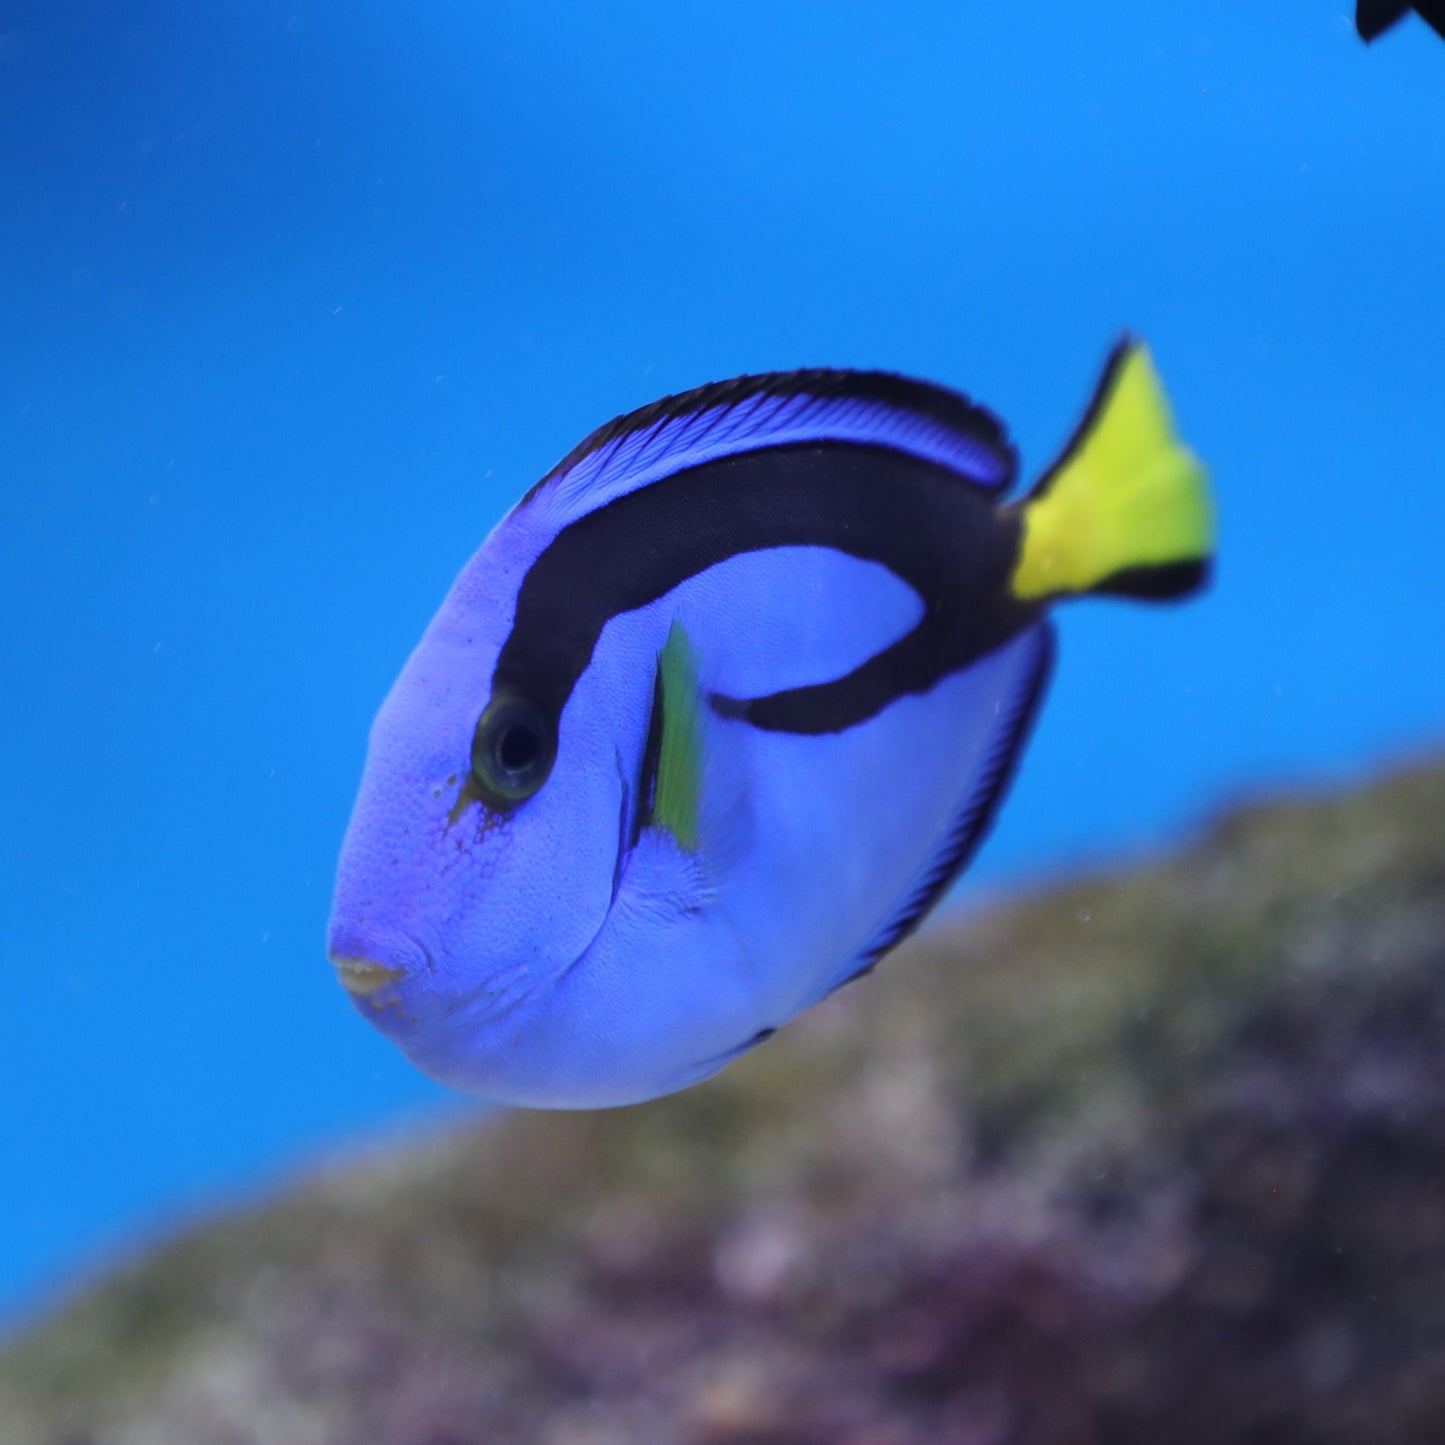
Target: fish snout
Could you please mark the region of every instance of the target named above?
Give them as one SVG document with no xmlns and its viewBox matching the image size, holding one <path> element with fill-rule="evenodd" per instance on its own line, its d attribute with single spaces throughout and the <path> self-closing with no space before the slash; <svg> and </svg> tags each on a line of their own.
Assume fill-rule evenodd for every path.
<svg viewBox="0 0 1445 1445">
<path fill-rule="evenodd" d="M 430 961 L 425 949 L 408 936 L 392 929 L 334 923 L 330 932 L 328 953 L 339 982 L 355 1000 L 371 999 L 425 970 Z"/>
<path fill-rule="evenodd" d="M 404 969 L 389 967 L 365 958 L 348 957 L 332 954 L 331 960 L 341 985 L 355 998 L 368 998 L 404 977 Z"/>
</svg>

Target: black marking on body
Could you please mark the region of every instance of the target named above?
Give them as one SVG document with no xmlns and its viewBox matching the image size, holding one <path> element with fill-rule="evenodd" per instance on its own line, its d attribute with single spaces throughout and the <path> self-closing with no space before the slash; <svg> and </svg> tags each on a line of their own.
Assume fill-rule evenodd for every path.
<svg viewBox="0 0 1445 1445">
<path fill-rule="evenodd" d="M 638 785 L 637 806 L 628 847 L 635 846 L 644 827 L 651 823 L 654 816 L 658 770 L 660 761 L 665 720 L 665 697 L 660 665 L 655 676 L 648 728 L 641 760 Z"/>
<path fill-rule="evenodd" d="M 865 721 L 902 695 L 921 692 L 997 647 L 1037 617 L 1040 608 L 1014 598 L 1007 587 L 1021 541 L 1018 514 L 949 469 L 881 446 L 822 443 L 764 448 L 709 461 L 613 499 L 564 527 L 531 566 L 517 594 L 513 627 L 497 658 L 492 691 L 510 689 L 560 716 L 609 619 L 654 602 L 688 579 L 741 553 L 788 546 L 819 546 L 883 565 L 914 589 L 924 604 L 923 616 L 909 633 L 844 677 L 755 699 L 713 698 L 715 709 L 764 729 L 812 734 L 835 732 Z"/>
<path fill-rule="evenodd" d="M 530 501 L 539 490 L 574 468 L 591 454 L 624 437 L 692 415 L 737 406 L 758 396 L 789 398 L 806 395 L 824 401 L 855 400 L 876 403 L 915 414 L 995 452 L 1008 478 L 1016 468 L 1016 453 L 1001 422 L 993 414 L 952 389 L 888 372 L 810 368 L 791 371 L 746 375 L 667 396 L 603 424 L 578 444 L 527 493 L 522 502 Z"/>
</svg>

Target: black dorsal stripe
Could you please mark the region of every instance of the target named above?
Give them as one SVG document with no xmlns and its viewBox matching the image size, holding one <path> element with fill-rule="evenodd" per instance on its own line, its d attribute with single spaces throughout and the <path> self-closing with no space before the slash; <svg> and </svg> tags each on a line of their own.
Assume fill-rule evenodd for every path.
<svg viewBox="0 0 1445 1445">
<path fill-rule="evenodd" d="M 840 680 L 754 699 L 717 699 L 719 709 L 765 728 L 804 733 L 834 732 L 861 722 L 906 693 L 919 692 L 1000 644 L 1038 613 L 1010 597 L 1006 583 L 1016 557 L 1019 536 L 1017 516 L 943 467 L 882 447 L 825 443 L 765 448 L 710 461 L 616 498 L 564 527 L 531 566 L 518 592 L 513 627 L 498 656 L 492 687 L 530 697 L 558 718 L 610 618 L 653 603 L 689 578 L 742 552 L 788 546 L 822 546 L 886 566 L 917 591 L 925 613 L 914 631 Z"/>
<path fill-rule="evenodd" d="M 530 489 L 522 501 L 529 502 L 545 486 L 573 469 L 588 456 L 625 437 L 682 418 L 721 408 L 734 407 L 759 396 L 786 398 L 806 395 L 826 401 L 854 399 L 909 411 L 973 441 L 1006 459 L 1011 473 L 1014 449 L 1005 429 L 996 417 L 961 393 L 927 382 L 888 372 L 809 368 L 783 372 L 753 374 L 707 384 L 659 400 L 613 419 L 592 432 Z"/>
</svg>

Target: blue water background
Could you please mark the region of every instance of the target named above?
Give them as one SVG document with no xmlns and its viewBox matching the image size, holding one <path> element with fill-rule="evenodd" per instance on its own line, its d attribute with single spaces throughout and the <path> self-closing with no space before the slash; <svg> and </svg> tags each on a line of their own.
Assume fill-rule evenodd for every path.
<svg viewBox="0 0 1445 1445">
<path fill-rule="evenodd" d="M 1097 5 L 738 0 L 726 6 L 671 3 L 63 3 L 23 0 L 0 9 L 0 525 L 5 1040 L 0 1063 L 0 1299 L 11 1312 L 195 1205 L 258 1187 L 339 1140 L 423 1127 L 451 1105 L 352 1014 L 322 955 L 331 872 L 376 705 L 454 574 L 510 501 L 596 423 L 669 391 L 746 370 L 825 364 L 895 368 L 959 385 L 1007 417 L 1034 471 L 1071 429 L 1109 343 L 1126 323 L 1151 340 L 1187 435 L 1213 466 L 1222 508 L 1222 561 L 1214 594 L 1181 611 L 1084 604 L 1067 615 L 1054 694 L 1011 802 L 964 892 L 1138 854 L 1170 843 L 1226 799 L 1258 787 L 1344 778 L 1442 736 L 1445 503 L 1445 46 L 1415 19 L 1366 51 L 1339 1 Z"/>
</svg>

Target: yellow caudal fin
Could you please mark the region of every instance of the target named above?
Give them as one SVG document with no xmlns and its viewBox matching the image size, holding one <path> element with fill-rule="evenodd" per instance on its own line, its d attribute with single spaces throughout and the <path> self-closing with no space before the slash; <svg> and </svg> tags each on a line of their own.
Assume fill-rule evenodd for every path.
<svg viewBox="0 0 1445 1445">
<path fill-rule="evenodd" d="M 1010 586 L 1016 596 L 1029 601 L 1094 591 L 1150 598 L 1176 598 L 1196 590 L 1207 577 L 1213 548 L 1214 517 L 1205 468 L 1175 435 L 1169 406 L 1145 345 L 1125 338 L 1115 348 L 1084 418 L 1059 460 L 1045 473 L 1022 506 L 1022 543 Z"/>
</svg>

